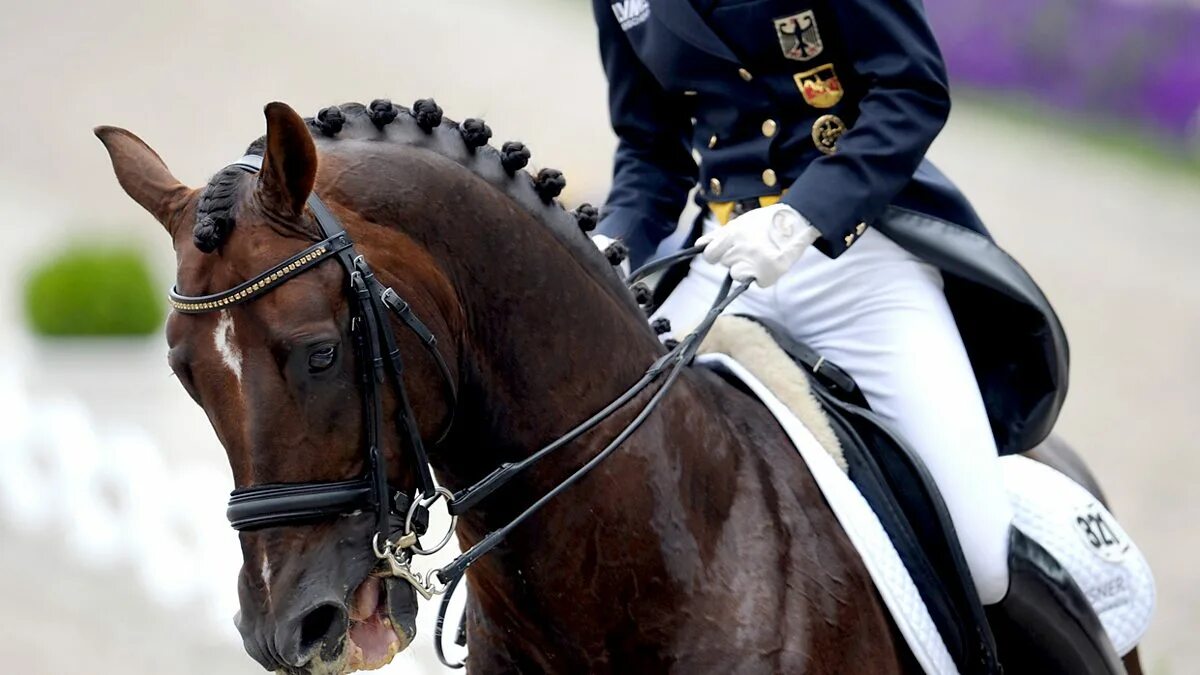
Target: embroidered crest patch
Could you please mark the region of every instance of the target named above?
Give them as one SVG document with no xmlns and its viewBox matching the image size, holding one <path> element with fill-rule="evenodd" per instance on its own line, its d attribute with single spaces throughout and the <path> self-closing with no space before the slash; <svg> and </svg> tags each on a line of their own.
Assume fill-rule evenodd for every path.
<svg viewBox="0 0 1200 675">
<path fill-rule="evenodd" d="M 843 89 L 832 64 L 825 64 L 814 69 L 793 75 L 794 81 L 808 104 L 813 107 L 823 109 L 833 107 L 843 98 Z"/>
<path fill-rule="evenodd" d="M 783 54 L 786 58 L 799 61 L 808 61 L 823 53 L 823 44 L 813 10 L 807 10 L 797 14 L 773 20 Z"/>
</svg>

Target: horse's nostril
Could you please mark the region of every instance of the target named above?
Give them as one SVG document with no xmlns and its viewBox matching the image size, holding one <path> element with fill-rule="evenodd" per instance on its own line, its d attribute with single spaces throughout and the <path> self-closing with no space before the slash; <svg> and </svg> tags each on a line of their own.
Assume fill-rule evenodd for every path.
<svg viewBox="0 0 1200 675">
<path fill-rule="evenodd" d="M 300 641 L 301 653 L 307 653 L 314 649 L 345 628 L 347 620 L 344 610 L 335 604 L 325 604 L 317 607 L 308 613 L 301 622 Z"/>
</svg>

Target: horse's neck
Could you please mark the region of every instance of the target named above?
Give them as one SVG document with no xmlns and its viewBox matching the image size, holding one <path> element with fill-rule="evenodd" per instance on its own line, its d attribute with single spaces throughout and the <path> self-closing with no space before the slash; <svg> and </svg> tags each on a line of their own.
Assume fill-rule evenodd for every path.
<svg viewBox="0 0 1200 675">
<path fill-rule="evenodd" d="M 438 155 L 409 149 L 372 146 L 372 152 L 353 161 L 333 154 L 324 165 L 319 187 L 359 238 L 379 274 L 430 320 L 444 355 L 456 360 L 461 390 L 450 439 L 430 455 L 441 482 L 454 489 L 480 479 L 503 462 L 519 460 L 591 415 L 637 381 L 662 350 L 640 311 L 610 266 L 575 225 L 563 226 L 571 218 L 551 205 L 536 216 L 494 186 Z M 395 187 L 380 190 L 380 175 Z M 416 358 L 416 367 L 427 365 L 428 359 Z"/>
<path fill-rule="evenodd" d="M 699 607 L 696 596 L 705 592 L 712 567 L 731 564 L 720 556 L 729 550 L 726 527 L 734 522 L 735 504 L 759 503 L 761 487 L 744 464 L 764 435 L 743 439 L 727 415 L 739 417 L 738 423 L 768 431 L 774 428 L 740 393 L 697 372 L 688 372 L 643 427 L 587 477 L 547 504 L 536 520 L 514 531 L 504 545 L 478 562 L 467 577 L 471 600 L 470 652 L 480 670 L 591 670 L 586 659 L 609 652 L 614 646 L 607 642 L 631 624 L 640 626 L 622 648 L 662 652 L 652 658 L 666 657 L 674 641 L 669 632 L 683 623 L 667 618 Z M 531 496 L 519 491 L 504 497 L 516 503 L 541 495 L 554 481 L 596 454 L 637 412 L 648 397 L 644 396 L 566 451 L 563 462 L 530 482 Z M 501 524 L 475 517 L 460 522 L 460 542 L 468 545 Z M 769 530 L 761 534 L 753 546 L 774 546 Z M 761 558 L 780 559 L 774 552 Z"/>
<path fill-rule="evenodd" d="M 597 633 L 587 621 L 608 611 L 590 606 L 577 617 L 570 611 L 582 580 L 616 561 L 628 576 L 678 580 L 700 577 L 712 513 L 723 521 L 732 505 L 741 441 L 726 423 L 721 410 L 732 395 L 719 384 L 696 373 L 687 373 L 642 428 L 586 477 L 553 500 L 471 569 L 470 586 L 482 620 L 508 626 L 488 642 L 528 656 L 570 651 L 575 638 Z M 556 239 L 539 230 L 495 229 L 499 234 L 477 244 L 487 254 L 473 261 L 465 251 L 454 257 L 462 275 L 470 273 L 472 286 L 459 288 L 467 317 L 464 390 L 457 430 L 444 454 L 438 479 L 460 489 L 505 462 L 525 458 L 607 405 L 640 378 L 662 351 L 642 315 L 633 311 Z M 462 517 L 459 529 L 460 543 L 467 547 L 503 525 L 601 451 L 638 413 L 661 384 L 661 380 L 594 429 L 536 465 Z M 610 603 L 614 593 L 632 597 L 637 591 L 600 586 L 586 602 Z M 509 645 L 514 632 L 535 637 L 537 644 Z M 528 622 L 514 629 L 510 622 Z"/>
<path fill-rule="evenodd" d="M 463 264 L 473 277 L 470 289 L 462 289 L 466 319 L 464 367 L 463 433 L 455 437 L 470 444 L 447 453 L 455 459 L 445 466 L 451 482 L 476 480 L 501 463 L 523 459 L 608 404 L 639 379 L 662 351 L 643 318 L 625 297 L 617 297 L 606 283 L 582 265 L 577 255 L 543 231 L 536 236 L 501 236 L 488 246 L 487 260 Z M 551 480 L 562 477 L 555 467 L 578 466 L 578 455 L 570 448 L 561 457 L 549 458 L 528 480 L 547 473 Z M 611 270 L 601 269 L 602 274 L 616 276 Z"/>
</svg>

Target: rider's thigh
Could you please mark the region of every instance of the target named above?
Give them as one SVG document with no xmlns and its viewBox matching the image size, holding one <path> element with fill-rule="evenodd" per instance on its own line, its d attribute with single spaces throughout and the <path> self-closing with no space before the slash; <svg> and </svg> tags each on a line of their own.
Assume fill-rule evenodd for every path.
<svg viewBox="0 0 1200 675">
<path fill-rule="evenodd" d="M 1001 600 L 1008 589 L 1007 553 L 1012 511 L 1003 484 L 993 435 L 968 357 L 945 298 L 940 273 L 873 230 L 836 260 L 806 256 L 780 285 L 778 298 L 793 334 L 854 376 L 874 410 L 920 455 L 941 491 L 981 597 L 987 605 Z"/>
</svg>

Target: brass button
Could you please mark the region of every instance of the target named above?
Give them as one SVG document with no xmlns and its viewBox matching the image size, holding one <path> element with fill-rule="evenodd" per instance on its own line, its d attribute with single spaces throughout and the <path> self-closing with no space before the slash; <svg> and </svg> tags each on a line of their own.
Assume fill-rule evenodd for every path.
<svg viewBox="0 0 1200 675">
<path fill-rule="evenodd" d="M 766 137 L 772 137 L 776 134 L 778 127 L 777 123 L 771 119 L 767 119 L 762 124 L 761 128 L 762 134 Z"/>
<path fill-rule="evenodd" d="M 708 144 L 708 148 L 714 148 L 718 141 L 718 137 L 714 133 L 709 140 Z"/>
<path fill-rule="evenodd" d="M 745 81 L 750 82 L 753 78 L 752 74 L 744 68 L 739 68 L 738 71 L 739 76 Z"/>
<path fill-rule="evenodd" d="M 855 239 L 855 235 L 856 234 L 852 233 L 847 235 L 844 239 L 844 241 L 847 248 L 852 244 Z"/>
<path fill-rule="evenodd" d="M 775 186 L 777 182 L 777 175 L 772 169 L 768 168 L 762 172 L 762 179 L 764 184 L 769 187 Z"/>
<path fill-rule="evenodd" d="M 858 236 L 862 236 L 865 231 L 867 227 L 865 223 L 861 223 L 856 226 L 855 232 Z"/>
<path fill-rule="evenodd" d="M 711 178 L 709 184 L 710 192 L 714 195 L 719 195 L 721 192 L 721 182 L 716 178 Z"/>
</svg>

